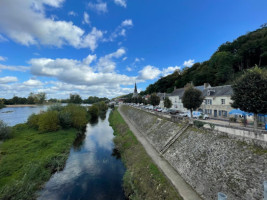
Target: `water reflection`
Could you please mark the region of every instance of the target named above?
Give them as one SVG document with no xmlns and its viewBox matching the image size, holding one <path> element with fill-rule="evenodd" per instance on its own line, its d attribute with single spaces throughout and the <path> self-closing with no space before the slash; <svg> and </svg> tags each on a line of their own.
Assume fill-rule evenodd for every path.
<svg viewBox="0 0 267 200">
<path fill-rule="evenodd" d="M 44 188 L 40 193 L 39 200 L 46 200 L 84 199 L 100 200 L 105 199 L 125 199 L 124 196 L 122 186 L 122 177 L 125 171 L 122 162 L 114 156 L 111 156 L 114 148 L 113 139 L 113 131 L 107 119 L 105 119 L 93 124 L 88 124 L 84 137 L 84 139 L 80 138 L 76 140 L 74 145 L 70 152 L 70 155 L 63 171 L 55 173 L 47 183 Z"/>
</svg>

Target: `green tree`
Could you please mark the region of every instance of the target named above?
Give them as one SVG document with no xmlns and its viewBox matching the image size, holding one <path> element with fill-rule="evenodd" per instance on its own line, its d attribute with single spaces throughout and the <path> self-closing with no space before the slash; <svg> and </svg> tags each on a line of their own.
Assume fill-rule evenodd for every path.
<svg viewBox="0 0 267 200">
<path fill-rule="evenodd" d="M 257 123 L 258 125 L 257 118 L 258 114 L 263 113 L 261 114 L 266 114 L 267 112 L 267 70 L 262 69 L 256 66 L 254 68 L 247 70 L 232 86 L 233 90 L 232 101 L 233 99 L 232 107 L 237 108 L 239 108 L 244 111 L 254 113 L 254 128 L 257 128 Z"/>
<path fill-rule="evenodd" d="M 69 104 L 70 103 L 77 104 L 81 104 L 82 102 L 82 97 L 81 99 L 80 95 L 76 94 L 70 94 Z"/>
<path fill-rule="evenodd" d="M 97 105 L 95 104 L 93 104 L 93 105 L 89 107 L 88 113 L 90 114 L 92 119 L 96 119 L 99 115 L 99 109 Z"/>
<path fill-rule="evenodd" d="M 191 85 L 189 86 L 187 86 L 184 93 L 182 98 L 182 102 L 184 107 L 190 110 L 191 114 L 191 118 L 192 116 L 193 110 L 195 110 L 200 107 L 204 99 L 201 91 L 195 88 Z"/>
<path fill-rule="evenodd" d="M 154 106 L 159 105 L 160 101 L 160 97 L 157 96 L 156 93 L 154 93 L 150 96 L 149 101 L 149 103 Z"/>
<path fill-rule="evenodd" d="M 167 97 L 165 97 L 164 102 L 164 107 L 169 108 L 173 105 L 172 104 L 171 100 Z"/>
<path fill-rule="evenodd" d="M 56 131 L 60 129 L 60 124 L 59 120 L 58 113 L 57 111 L 50 111 L 40 114 L 38 122 L 38 130 L 43 133 L 46 132 L 51 132 Z"/>
</svg>

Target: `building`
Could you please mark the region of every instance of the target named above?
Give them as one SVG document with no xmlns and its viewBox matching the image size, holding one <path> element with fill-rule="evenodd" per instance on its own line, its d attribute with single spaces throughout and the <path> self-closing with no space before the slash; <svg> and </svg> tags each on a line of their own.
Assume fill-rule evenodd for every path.
<svg viewBox="0 0 267 200">
<path fill-rule="evenodd" d="M 205 88 L 203 91 L 203 95 L 205 98 L 199 110 L 203 111 L 203 113 L 207 114 L 211 117 L 220 118 L 228 118 L 229 116 L 229 112 L 233 109 L 231 106 L 231 101 L 232 103 L 231 97 L 233 93 L 233 91 L 231 85 L 223 85 L 225 86 L 220 86 Z"/>
<path fill-rule="evenodd" d="M 135 82 L 135 87 L 134 92 L 132 98 L 137 98 L 138 96 L 137 87 Z"/>
</svg>

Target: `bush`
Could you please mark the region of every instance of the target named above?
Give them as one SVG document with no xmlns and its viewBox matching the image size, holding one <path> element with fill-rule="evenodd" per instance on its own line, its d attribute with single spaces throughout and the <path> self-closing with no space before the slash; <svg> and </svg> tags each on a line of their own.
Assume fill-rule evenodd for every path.
<svg viewBox="0 0 267 200">
<path fill-rule="evenodd" d="M 60 124 L 62 128 L 67 128 L 71 127 L 72 123 L 72 120 L 71 113 L 67 111 L 64 110 L 59 113 L 59 118 Z"/>
<path fill-rule="evenodd" d="M 85 108 L 79 105 L 70 104 L 65 107 L 64 107 L 63 111 L 70 113 L 71 117 L 71 122 L 73 127 L 78 129 L 82 129 L 86 126 L 87 122 L 87 112 Z"/>
<path fill-rule="evenodd" d="M 58 113 L 57 111 L 47 111 L 47 112 L 40 114 L 38 124 L 39 128 L 37 129 L 41 132 L 49 132 L 56 131 L 60 129 Z"/>
<path fill-rule="evenodd" d="M 48 111 L 58 111 L 58 112 L 62 111 L 64 107 L 60 104 L 58 102 L 57 104 L 51 105 L 48 109 Z"/>
<path fill-rule="evenodd" d="M 1 101 L 0 104 L 0 109 L 1 109 L 6 107 Z"/>
<path fill-rule="evenodd" d="M 194 122 L 194 126 L 197 126 L 195 127 L 199 128 L 203 127 L 205 123 L 200 121 L 194 121 L 193 124 Z"/>
<path fill-rule="evenodd" d="M 10 138 L 11 136 L 11 128 L 5 123 L 1 120 L 0 121 L 0 140 L 4 140 Z"/>
<path fill-rule="evenodd" d="M 230 117 L 229 120 L 231 122 L 236 122 L 236 118 L 232 117 Z"/>
<path fill-rule="evenodd" d="M 31 128 L 38 129 L 39 127 L 39 116 L 41 115 L 33 114 L 29 116 L 27 122 L 28 126 Z"/>
<path fill-rule="evenodd" d="M 92 119 L 94 119 L 98 117 L 99 113 L 99 107 L 95 104 L 93 104 L 93 105 L 89 107 L 88 113 L 90 114 Z"/>
<path fill-rule="evenodd" d="M 99 102 L 95 104 L 92 105 L 96 105 L 101 113 L 103 110 L 105 113 L 108 109 L 108 107 L 106 103 L 102 101 L 100 102 Z"/>
</svg>

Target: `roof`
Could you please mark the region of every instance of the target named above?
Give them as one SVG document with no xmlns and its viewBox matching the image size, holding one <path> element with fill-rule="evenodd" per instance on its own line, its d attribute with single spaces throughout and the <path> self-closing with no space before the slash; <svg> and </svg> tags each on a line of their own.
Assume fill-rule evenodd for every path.
<svg viewBox="0 0 267 200">
<path fill-rule="evenodd" d="M 225 86 L 221 86 L 211 87 L 203 90 L 203 96 L 207 97 L 208 96 L 214 97 L 219 96 L 230 96 L 234 93 L 233 92 L 231 85 L 223 85 Z"/>
<path fill-rule="evenodd" d="M 184 88 L 178 88 L 180 89 L 176 89 L 168 96 L 179 96 L 181 99 L 184 93 Z M 202 93 L 204 89 L 204 85 L 200 85 L 202 86 L 197 86 L 193 87 L 201 91 Z"/>
</svg>

